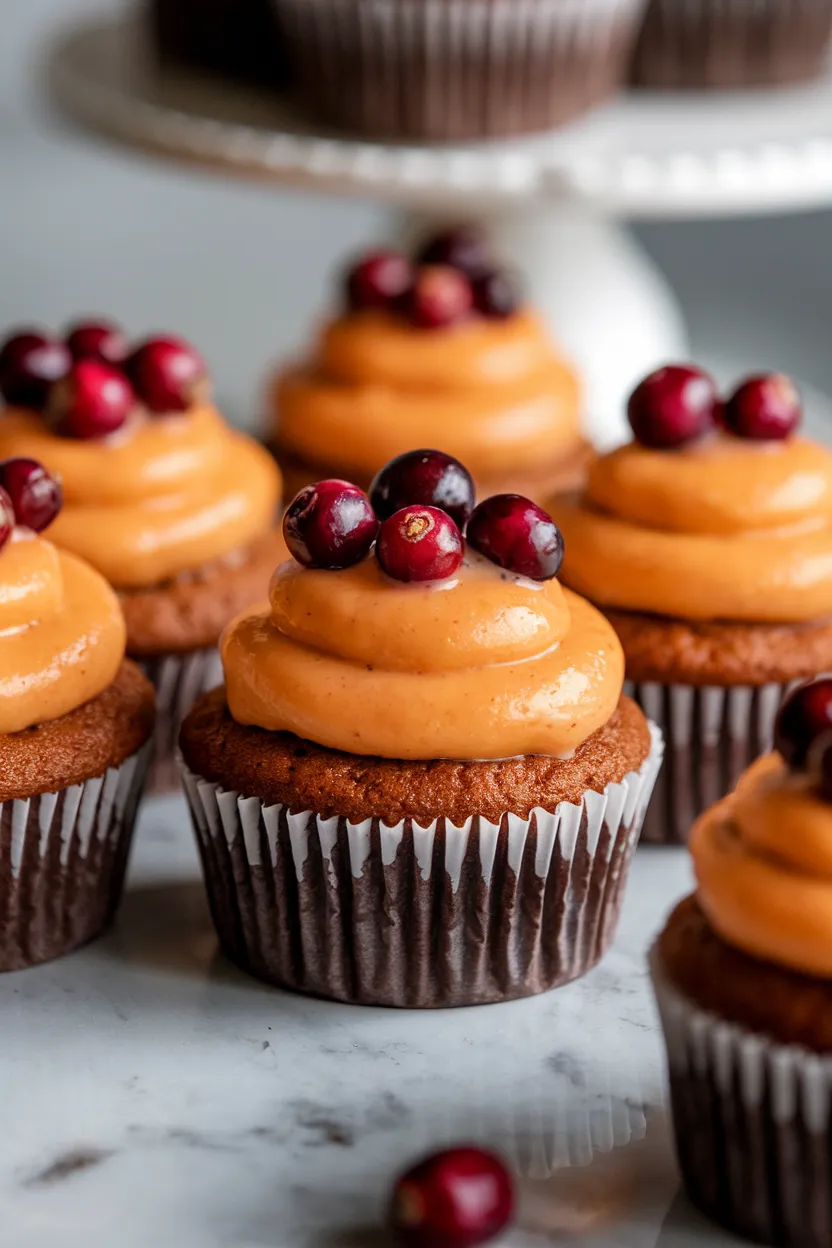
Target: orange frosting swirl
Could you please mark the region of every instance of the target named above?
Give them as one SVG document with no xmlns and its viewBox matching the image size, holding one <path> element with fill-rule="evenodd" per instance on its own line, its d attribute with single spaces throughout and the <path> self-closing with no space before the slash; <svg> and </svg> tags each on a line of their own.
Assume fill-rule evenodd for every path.
<svg viewBox="0 0 832 1248">
<path fill-rule="evenodd" d="M 281 477 L 270 456 L 251 439 L 230 429 L 213 406 L 196 406 L 184 414 L 152 417 L 137 411 L 122 431 L 106 439 L 84 441 L 57 436 L 37 413 L 11 408 L 0 417 L 0 458 L 22 455 L 35 458 L 62 479 L 65 506 L 49 531 L 55 543 L 85 559 L 119 589 L 150 587 L 245 547 L 271 527 L 279 499 Z"/>
<path fill-rule="evenodd" d="M 97 696 L 113 681 L 124 656 L 126 640 L 125 625 L 116 595 L 99 574 L 71 555 L 26 530 L 17 529 L 0 553 L 0 734 L 13 733 L 65 715 Z"/>
<path fill-rule="evenodd" d="M 758 760 L 742 778 L 735 793 L 706 812 L 694 827 L 690 844 L 698 881 L 698 898 L 713 927 L 726 941 L 748 953 L 805 974 L 832 978 L 832 806 L 820 798 L 809 775 L 790 772 L 780 756 L 772 753 Z"/>
<path fill-rule="evenodd" d="M 452 328 L 433 331 L 414 328 L 401 318 L 375 311 L 354 313 L 325 325 L 310 362 L 284 371 L 276 380 L 271 399 L 277 438 L 283 449 L 315 464 L 338 464 L 345 475 L 372 476 L 386 461 L 414 447 L 439 446 L 463 461 L 476 478 L 540 468 L 540 463 L 573 453 L 581 447 L 578 383 L 572 370 L 554 354 L 541 321 L 527 309 L 503 321 L 473 319 Z"/>
<path fill-rule="evenodd" d="M 612 628 L 596 610 L 553 580 L 540 584 L 507 573 L 470 551 L 457 575 L 426 586 L 390 581 L 372 557 L 341 573 L 307 570 L 291 560 L 279 566 L 272 580 L 269 610 L 244 614 L 228 627 L 221 642 L 229 708 L 236 721 L 274 731 L 288 731 L 328 747 L 358 754 L 407 759 L 491 759 L 530 754 L 562 755 L 572 751 L 610 718 L 618 702 L 623 682 L 623 654 Z"/>
<path fill-rule="evenodd" d="M 566 544 L 565 577 L 574 588 L 601 605 L 694 620 L 718 619 L 754 622 L 799 622 L 832 612 L 832 453 L 821 445 L 798 436 L 781 442 L 757 443 L 719 435 L 675 452 L 659 451 L 632 443 L 593 462 L 583 498 L 553 499 L 547 506 L 564 533 Z"/>
</svg>

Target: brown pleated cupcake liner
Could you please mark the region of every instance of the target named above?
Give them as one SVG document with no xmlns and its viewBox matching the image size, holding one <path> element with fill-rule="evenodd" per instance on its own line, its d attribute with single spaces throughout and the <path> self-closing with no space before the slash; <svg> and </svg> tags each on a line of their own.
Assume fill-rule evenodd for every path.
<svg viewBox="0 0 832 1248">
<path fill-rule="evenodd" d="M 277 23 L 272 0 L 149 0 L 149 18 L 162 63 L 172 62 L 266 86 L 280 87 L 285 85 L 288 75 L 283 43 Z"/>
<path fill-rule="evenodd" d="M 636 85 L 655 88 L 684 89 L 749 87 L 792 83 L 810 79 L 821 73 L 828 58 L 832 36 L 832 0 L 651 0 L 636 49 L 632 78 Z"/>
<path fill-rule="evenodd" d="M 771 748 L 774 722 L 781 700 L 795 684 L 772 683 L 760 686 L 701 687 L 627 681 L 624 691 L 637 702 L 647 716 L 661 727 L 665 741 L 665 760 L 643 825 L 642 842 L 660 844 L 686 844 L 692 823 L 703 811 L 733 790 L 742 772 L 760 755 Z"/>
<path fill-rule="evenodd" d="M 157 698 L 157 712 L 153 751 L 153 760 L 148 785 L 149 791 L 159 794 L 176 790 L 180 785 L 180 771 L 178 763 L 178 740 L 181 723 L 199 696 L 222 683 L 223 675 L 219 653 L 216 647 L 181 654 L 167 654 L 152 658 L 135 659 L 156 688 Z"/>
<path fill-rule="evenodd" d="M 100 776 L 61 791 L 0 803 L 0 972 L 20 969 L 59 957 L 92 940 L 108 926 L 120 900 L 135 820 L 151 759 L 151 743 L 120 765 Z"/>
<path fill-rule="evenodd" d="M 226 790 L 184 770 L 184 782 L 201 855 L 213 919 L 224 951 L 239 966 L 262 979 L 297 991 L 353 1003 L 406 1007 L 442 1007 L 487 1003 L 540 993 L 584 974 L 602 957 L 613 939 L 630 863 L 662 753 L 661 733 L 651 725 L 652 748 L 642 767 L 601 792 L 587 792 L 580 806 L 562 802 L 553 814 L 537 808 L 527 819 L 507 812 L 497 824 L 475 816 L 459 827 L 442 818 L 425 827 L 407 819 L 391 827 L 373 818 L 359 823 L 306 811 L 298 813 Z"/>
<path fill-rule="evenodd" d="M 756 1243 L 791 1248 L 828 1248 L 832 1241 L 832 1058 L 814 1054 L 797 1046 L 786 1046 L 706 1013 L 684 998 L 667 980 L 655 947 L 650 958 L 653 983 L 667 1048 L 673 1122 L 678 1158 L 688 1197 L 719 1225 Z"/>
<path fill-rule="evenodd" d="M 435 141 L 456 141 L 544 130 L 563 123 L 610 95 L 624 80 L 644 0 L 274 0 L 302 102 L 323 122 L 372 137 Z"/>
</svg>

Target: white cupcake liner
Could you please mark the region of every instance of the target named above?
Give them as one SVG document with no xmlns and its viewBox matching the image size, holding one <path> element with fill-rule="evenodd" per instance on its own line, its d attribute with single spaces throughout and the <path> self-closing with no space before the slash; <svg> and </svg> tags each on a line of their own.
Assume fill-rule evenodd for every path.
<svg viewBox="0 0 832 1248">
<path fill-rule="evenodd" d="M 151 742 L 106 774 L 56 792 L 0 803 L 0 972 L 18 969 L 55 958 L 93 939 L 109 924 L 120 899 L 135 820 L 152 755 Z"/>
<path fill-rule="evenodd" d="M 484 1003 L 539 993 L 582 975 L 599 960 L 613 939 L 629 865 L 662 756 L 662 734 L 651 724 L 651 751 L 640 769 L 599 793 L 587 791 L 580 805 L 561 803 L 553 814 L 537 808 L 526 819 L 507 812 L 497 824 L 475 816 L 459 826 L 440 818 L 423 827 L 409 819 L 390 826 L 374 818 L 359 823 L 271 804 L 230 791 L 184 770 L 184 782 L 202 859 L 211 910 L 222 947 L 233 961 L 263 979 L 300 991 L 356 1003 L 409 1007 L 432 1007 Z"/>
<path fill-rule="evenodd" d="M 181 724 L 195 702 L 202 694 L 223 683 L 223 672 L 218 648 L 213 647 L 181 654 L 172 653 L 150 658 L 139 658 L 135 660 L 155 686 L 157 707 L 153 762 L 148 783 L 149 791 L 157 793 L 168 792 L 179 788 L 178 741 Z"/>
<path fill-rule="evenodd" d="M 674 1126 L 678 1158 L 689 1198 L 719 1224 L 758 1243 L 797 1248 L 828 1248 L 832 1242 L 832 1059 L 796 1046 L 787 1046 L 716 1017 L 692 1004 L 670 984 L 661 965 L 658 947 L 653 948 L 650 961 L 654 990 L 666 1042 Z"/>
</svg>

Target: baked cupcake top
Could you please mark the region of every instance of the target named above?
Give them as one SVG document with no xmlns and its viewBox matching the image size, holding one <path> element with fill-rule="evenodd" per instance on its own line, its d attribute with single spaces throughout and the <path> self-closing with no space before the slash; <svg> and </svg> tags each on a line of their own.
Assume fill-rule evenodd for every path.
<svg viewBox="0 0 832 1248">
<path fill-rule="evenodd" d="M 279 373 L 270 399 L 277 447 L 312 464 L 334 465 L 366 482 L 385 461 L 415 446 L 440 443 L 466 463 L 477 480 L 538 471 L 542 463 L 569 457 L 582 449 L 579 388 L 573 370 L 554 352 L 540 317 L 524 303 L 514 275 L 494 267 L 482 237 L 466 229 L 441 236 L 424 247 L 415 261 L 392 250 L 370 253 L 347 274 L 344 310 L 323 325 L 308 359 Z"/>
<path fill-rule="evenodd" d="M 712 381 L 698 369 L 672 365 L 648 377 L 631 396 L 628 412 L 635 440 L 592 463 L 583 496 L 552 500 L 551 509 L 570 547 L 564 571 L 568 584 L 602 606 L 693 620 L 725 620 L 774 623 L 812 620 L 832 612 L 832 451 L 798 434 L 801 412 L 800 397 L 789 379 L 776 373 L 746 379 L 723 404 Z"/>
<path fill-rule="evenodd" d="M 0 350 L 0 388 L 7 406 L 0 416 L 0 456 L 34 456 L 62 481 L 65 505 L 51 532 L 55 543 L 87 560 L 116 587 L 130 589 L 154 586 L 245 549 L 273 525 L 280 492 L 280 474 L 268 455 L 251 439 L 230 429 L 210 400 L 210 382 L 199 354 L 181 339 L 156 337 L 129 351 L 123 335 L 114 326 L 103 324 L 81 324 L 62 341 L 32 332 L 14 334 Z"/>
<path fill-rule="evenodd" d="M 0 734 L 6 735 L 59 718 L 98 696 L 114 680 L 125 653 L 125 626 L 115 593 L 101 576 L 89 566 L 39 535 L 59 514 L 61 499 L 59 483 L 35 460 L 11 459 L 0 462 Z"/>
<path fill-rule="evenodd" d="M 474 507 L 473 481 L 459 462 L 437 451 L 419 451 L 400 457 L 377 475 L 370 496 L 343 481 L 326 481 L 302 490 L 286 511 L 283 534 L 294 558 L 278 567 L 271 582 L 269 608 L 240 616 L 225 632 L 221 644 L 229 710 L 238 723 L 292 734 L 347 753 L 402 759 L 494 759 L 533 754 L 567 755 L 610 719 L 619 701 L 623 680 L 623 654 L 611 626 L 592 606 L 557 583 L 564 545 L 557 527 L 543 510 L 519 495 L 497 495 Z"/>
</svg>

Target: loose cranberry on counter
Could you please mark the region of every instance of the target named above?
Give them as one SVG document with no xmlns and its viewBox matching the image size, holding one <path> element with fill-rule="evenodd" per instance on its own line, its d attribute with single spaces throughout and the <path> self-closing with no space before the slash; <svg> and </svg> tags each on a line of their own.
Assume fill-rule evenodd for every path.
<svg viewBox="0 0 832 1248">
<path fill-rule="evenodd" d="M 394 579 L 406 582 L 426 582 L 444 579 L 454 574 L 461 564 L 464 551 L 464 542 L 459 529 L 447 513 L 437 507 L 412 505 L 404 507 L 385 520 L 380 529 L 376 546 L 377 559 L 384 571 Z"/>
<path fill-rule="evenodd" d="M 283 516 L 283 534 L 289 551 L 296 560 L 307 567 L 334 570 L 344 569 L 358 562 L 368 554 L 378 531 L 379 523 L 366 494 L 353 484 L 339 479 L 328 479 L 303 488 L 295 497 Z"/>
<path fill-rule="evenodd" d="M 561 532 L 549 514 L 529 499 L 515 494 L 499 494 L 486 499 L 476 507 L 468 523 L 467 536 L 469 544 L 490 560 L 508 571 L 539 581 L 551 579 L 557 575 L 564 557 L 564 541 Z"/>
<path fill-rule="evenodd" d="M 354 311 L 369 309 L 385 309 L 398 306 L 412 286 L 414 275 L 413 266 L 408 257 L 398 251 L 382 250 L 368 254 L 350 269 L 346 278 L 346 294 L 349 308 Z"/>
<path fill-rule="evenodd" d="M 146 341 L 128 359 L 125 367 L 137 395 L 143 404 L 151 411 L 157 413 L 182 412 L 207 398 L 209 387 L 208 372 L 202 356 L 191 344 L 177 337 L 155 337 Z"/>
<path fill-rule="evenodd" d="M 473 281 L 473 299 L 476 310 L 483 316 L 489 319 L 507 319 L 516 312 L 522 301 L 521 285 L 515 274 L 503 269 L 493 269 Z"/>
<path fill-rule="evenodd" d="M 512 1220 L 515 1204 L 514 1184 L 506 1165 L 495 1155 L 476 1147 L 457 1147 L 431 1156 L 401 1176 L 394 1185 L 390 1213 L 390 1223 L 398 1243 L 407 1248 L 475 1248 L 499 1234 Z"/>
<path fill-rule="evenodd" d="M 476 225 L 461 225 L 441 232 L 431 238 L 422 246 L 417 255 L 416 264 L 427 266 L 450 266 L 472 279 L 479 277 L 493 266 L 487 235 Z"/>
<path fill-rule="evenodd" d="M 370 500 L 377 515 L 382 521 L 404 507 L 413 504 L 438 508 L 447 513 L 462 531 L 473 509 L 475 501 L 475 489 L 473 481 L 467 470 L 458 460 L 440 451 L 426 449 L 407 452 L 391 460 L 375 477 L 370 488 Z"/>
<path fill-rule="evenodd" d="M 126 421 L 135 403 L 135 396 L 128 380 L 119 369 L 96 360 L 84 359 L 74 364 L 66 378 L 56 384 L 50 394 L 49 409 L 54 419 L 57 432 L 64 436 L 83 440 L 103 438 L 121 428 Z"/>
<path fill-rule="evenodd" d="M 65 376 L 71 366 L 72 360 L 68 347 L 62 342 L 36 331 L 24 331 L 7 338 L 0 350 L 0 391 L 7 402 L 40 410 L 45 406 L 51 386 Z"/>
<path fill-rule="evenodd" d="M 470 282 L 465 275 L 448 266 L 426 266 L 417 270 L 413 285 L 405 299 L 403 306 L 412 323 L 419 327 L 429 329 L 447 327 L 466 319 L 473 309 L 473 294 Z"/>
<path fill-rule="evenodd" d="M 779 373 L 771 373 L 751 377 L 742 382 L 726 402 L 723 419 L 726 429 L 736 436 L 751 440 L 783 440 L 798 429 L 802 416 L 802 405 L 799 392 L 789 377 Z"/>
<path fill-rule="evenodd" d="M 36 460 L 25 458 L 11 458 L 0 462 L 0 486 L 11 500 L 15 518 L 18 524 L 37 532 L 44 530 L 55 519 L 62 505 L 62 492 L 60 483 Z"/>
<path fill-rule="evenodd" d="M 774 746 L 790 768 L 802 768 L 806 762 L 808 753 L 815 740 L 823 734 L 832 731 L 832 678 L 824 678 L 799 686 L 784 701 L 777 715 L 774 730 Z"/>
<path fill-rule="evenodd" d="M 671 365 L 662 368 L 647 376 L 634 390 L 629 400 L 627 414 L 635 438 L 645 446 L 660 449 L 675 448 L 700 437 L 713 428 L 720 403 L 715 383 L 704 371 L 691 366 Z"/>
<path fill-rule="evenodd" d="M 0 486 L 0 550 L 4 547 L 9 540 L 15 524 L 15 516 L 12 501 L 5 489 Z"/>
<path fill-rule="evenodd" d="M 120 365 L 125 361 L 128 353 L 128 346 L 126 336 L 118 325 L 109 321 L 102 320 L 80 322 L 71 327 L 66 336 L 66 344 L 74 360 L 89 358 L 111 364 Z"/>
</svg>

